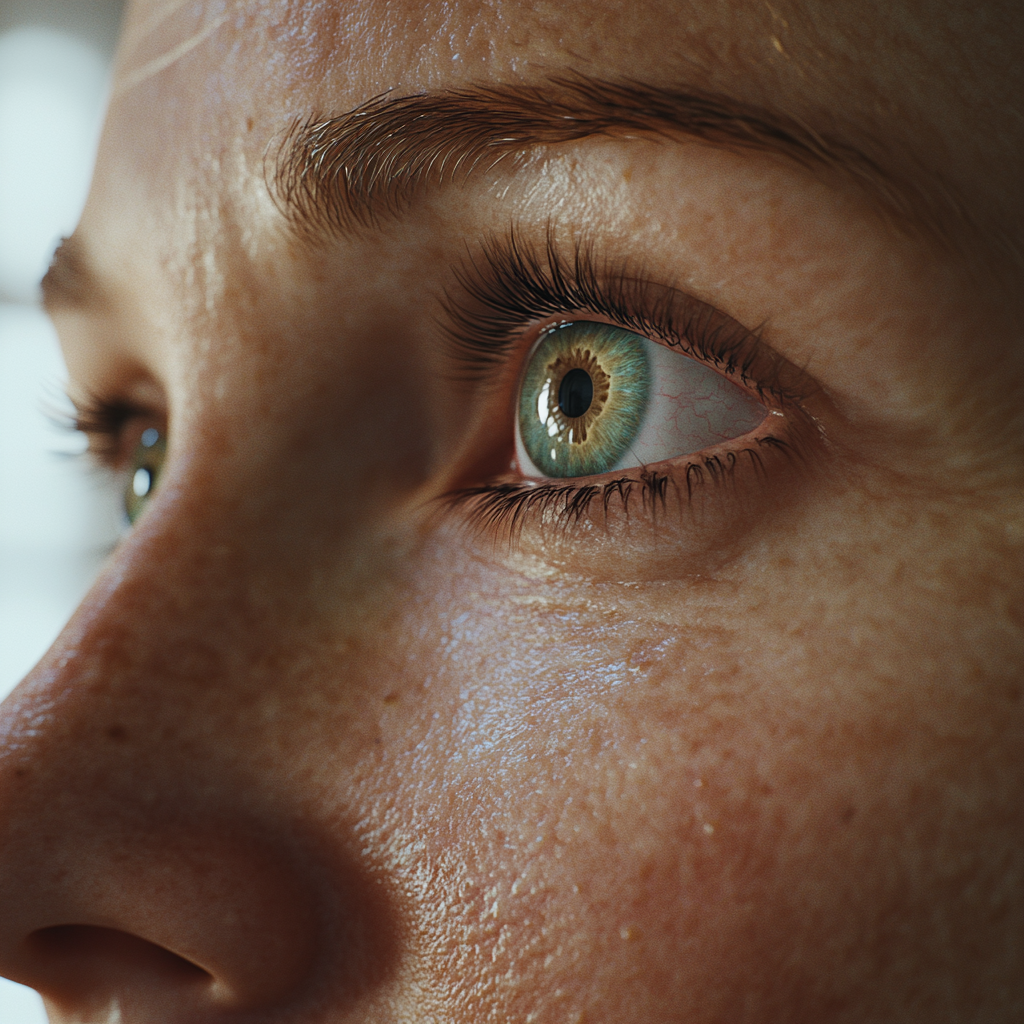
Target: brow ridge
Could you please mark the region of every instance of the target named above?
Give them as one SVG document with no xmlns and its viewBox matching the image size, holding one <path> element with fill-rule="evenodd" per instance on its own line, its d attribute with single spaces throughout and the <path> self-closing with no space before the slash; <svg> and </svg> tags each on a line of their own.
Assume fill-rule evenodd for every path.
<svg viewBox="0 0 1024 1024">
<path fill-rule="evenodd" d="M 597 137 L 650 136 L 701 141 L 722 148 L 763 151 L 781 155 L 807 168 L 832 167 L 857 180 L 888 211 L 903 216 L 911 204 L 875 161 L 848 144 L 826 138 L 794 118 L 775 114 L 719 94 L 663 88 L 632 80 L 606 81 L 577 74 L 552 77 L 539 84 L 483 85 L 398 96 L 384 93 L 339 116 L 313 116 L 293 123 L 276 152 L 268 182 L 282 210 L 297 230 L 308 235 L 343 234 L 402 214 L 425 183 L 446 184 L 526 155 L 535 148 Z"/>
</svg>

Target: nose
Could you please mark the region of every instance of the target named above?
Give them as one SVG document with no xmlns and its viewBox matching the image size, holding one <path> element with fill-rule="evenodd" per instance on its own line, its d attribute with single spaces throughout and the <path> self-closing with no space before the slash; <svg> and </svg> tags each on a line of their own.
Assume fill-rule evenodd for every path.
<svg viewBox="0 0 1024 1024">
<path fill-rule="evenodd" d="M 281 723 L 253 690 L 264 676 L 235 645 L 210 643 L 209 638 L 253 627 L 225 617 L 224 581 L 245 573 L 221 566 L 218 572 L 185 555 L 189 587 L 165 574 L 160 588 L 145 584 L 166 539 L 131 539 L 47 656 L 6 702 L 0 714 L 0 973 L 39 990 L 58 1019 L 181 1022 L 260 1019 L 273 1008 L 273 1020 L 313 1019 L 299 1010 L 326 983 L 345 986 L 350 1000 L 379 980 L 388 958 L 380 899 L 336 821 L 321 828 L 301 795 L 295 749 L 267 737 L 266 722 Z"/>
</svg>

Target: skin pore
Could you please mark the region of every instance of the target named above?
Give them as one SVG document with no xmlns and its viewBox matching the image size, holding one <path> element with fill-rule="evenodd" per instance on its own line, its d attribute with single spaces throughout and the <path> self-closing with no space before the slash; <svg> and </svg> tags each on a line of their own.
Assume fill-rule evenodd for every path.
<svg viewBox="0 0 1024 1024">
<path fill-rule="evenodd" d="M 0 973 L 41 989 L 53 1020 L 649 1024 L 1011 1021 L 1024 1012 L 1021 871 L 1022 472 L 1020 14 L 1011 3 L 671 3 L 141 2 L 130 4 L 91 199 L 44 287 L 78 402 L 107 409 L 93 448 L 124 475 L 147 428 L 168 442 L 158 486 L 60 639 L 4 705 L 0 727 Z M 710 364 L 766 407 L 758 435 L 582 481 L 496 517 L 494 494 L 530 494 L 513 462 L 517 389 L 536 340 L 567 319 L 616 324 Z M 402 139 L 438 122 L 396 121 L 360 150 L 337 142 L 348 112 L 423 94 L 435 119 L 459 97 L 479 108 L 483 149 L 413 169 Z M 540 277 L 594 280 L 553 305 L 519 315 L 493 298 L 530 260 Z M 299 169 L 337 165 L 301 206 L 281 170 L 305 126 L 328 122 L 335 149 L 308 148 Z M 352 200 L 358 175 L 384 196 L 371 215 L 331 217 L 323 205 Z M 673 124 L 637 125 L 626 98 L 663 96 Z M 595 111 L 571 87 L 589 81 L 614 126 L 575 131 Z M 549 99 L 529 110 L 530 143 L 508 143 L 530 87 Z"/>
</svg>

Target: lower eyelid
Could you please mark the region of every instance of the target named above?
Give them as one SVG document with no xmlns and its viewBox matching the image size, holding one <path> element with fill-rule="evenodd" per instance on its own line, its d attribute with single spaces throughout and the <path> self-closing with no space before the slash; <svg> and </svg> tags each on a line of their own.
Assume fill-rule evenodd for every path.
<svg viewBox="0 0 1024 1024">
<path fill-rule="evenodd" d="M 809 419 L 774 409 L 751 433 L 704 451 L 624 472 L 573 480 L 527 480 L 509 477 L 442 496 L 443 507 L 460 517 L 479 538 L 493 544 L 515 548 L 528 545 L 542 555 L 554 544 L 560 550 L 569 544 L 577 559 L 581 552 L 592 573 L 608 571 L 625 554 L 637 552 L 635 542 L 641 537 L 645 546 L 657 536 L 671 546 L 657 545 L 667 557 L 702 558 L 717 552 L 723 531 L 731 535 L 763 507 L 762 499 L 784 483 L 777 477 L 788 477 L 803 470 L 816 434 Z"/>
</svg>

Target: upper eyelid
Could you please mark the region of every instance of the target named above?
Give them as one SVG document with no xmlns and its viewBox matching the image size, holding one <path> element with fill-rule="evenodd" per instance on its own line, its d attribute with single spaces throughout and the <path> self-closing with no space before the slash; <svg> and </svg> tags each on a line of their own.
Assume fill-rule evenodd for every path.
<svg viewBox="0 0 1024 1024">
<path fill-rule="evenodd" d="M 443 315 L 441 322 L 463 376 L 477 382 L 491 378 L 515 355 L 524 330 L 532 323 L 556 316 L 595 314 L 609 318 L 615 324 L 660 341 L 742 383 L 762 399 L 774 403 L 799 405 L 819 387 L 810 377 L 762 342 L 759 330 L 749 329 L 721 310 L 671 286 L 661 284 L 642 269 L 598 260 L 596 242 L 578 237 L 573 240 L 571 260 L 564 255 L 552 226 L 548 226 L 542 255 L 525 243 L 514 225 L 505 237 L 490 236 L 481 246 L 481 256 L 453 268 L 455 287 L 446 290 L 441 301 Z"/>
</svg>

